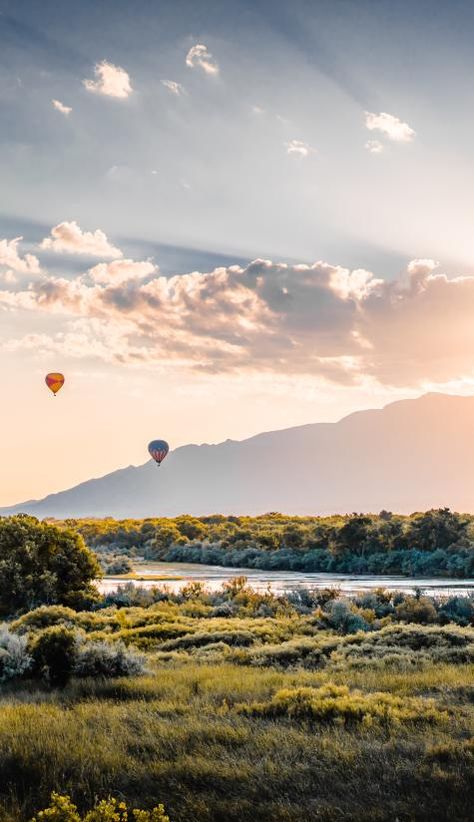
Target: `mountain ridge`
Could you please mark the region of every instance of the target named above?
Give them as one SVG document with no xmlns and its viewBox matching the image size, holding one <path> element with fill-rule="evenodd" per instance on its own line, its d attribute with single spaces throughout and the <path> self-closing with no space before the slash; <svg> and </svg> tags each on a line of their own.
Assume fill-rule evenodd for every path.
<svg viewBox="0 0 474 822">
<path fill-rule="evenodd" d="M 37 500 L 30 500 L 0 509 L 0 515 L 23 512 L 42 517 L 113 516 L 117 517 L 174 516 L 183 513 L 202 515 L 214 513 L 255 514 L 276 510 L 297 514 L 324 514 L 389 509 L 407 513 L 425 508 L 447 506 L 461 510 L 474 510 L 474 398 L 431 392 L 415 399 L 396 400 L 383 408 L 356 411 L 335 422 L 309 423 L 285 429 L 263 432 L 243 440 L 228 440 L 215 444 L 187 444 L 173 450 L 159 470 L 151 460 L 139 466 L 124 467 Z"/>
</svg>

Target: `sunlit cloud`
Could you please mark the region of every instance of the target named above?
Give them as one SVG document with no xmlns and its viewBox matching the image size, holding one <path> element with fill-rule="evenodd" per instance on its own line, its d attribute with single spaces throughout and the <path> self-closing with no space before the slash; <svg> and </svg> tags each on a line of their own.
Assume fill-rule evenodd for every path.
<svg viewBox="0 0 474 822">
<path fill-rule="evenodd" d="M 40 265 L 37 257 L 29 253 L 25 254 L 22 258 L 19 253 L 18 248 L 19 243 L 23 240 L 23 237 L 18 237 L 11 240 L 4 239 L 0 240 L 0 266 L 5 266 L 10 270 L 18 273 L 27 274 L 40 274 Z"/>
<path fill-rule="evenodd" d="M 126 70 L 104 60 L 96 64 L 94 70 L 96 80 L 86 79 L 83 80 L 83 84 L 87 90 L 93 93 L 123 99 L 129 97 L 133 90 L 131 84 L 129 75 Z"/>
<path fill-rule="evenodd" d="M 411 142 L 417 134 L 407 123 L 401 121 L 398 117 L 382 111 L 378 114 L 369 112 L 365 112 L 365 126 L 371 131 L 375 130 L 379 131 L 385 135 L 390 139 L 397 142 Z"/>
<path fill-rule="evenodd" d="M 156 266 L 152 263 L 148 261 L 142 261 L 138 262 L 128 259 L 122 259 L 107 263 L 100 263 L 89 270 L 88 274 L 94 282 L 102 284 L 120 284 L 132 280 L 141 280 L 157 272 Z"/>
<path fill-rule="evenodd" d="M 51 332 L 56 342 L 60 333 L 79 357 L 82 349 L 77 341 L 85 333 L 84 355 L 131 364 L 153 364 L 168 361 L 184 369 L 212 374 L 265 372 L 283 375 L 309 374 L 340 385 L 360 385 L 369 378 L 384 387 L 411 387 L 474 378 L 472 355 L 474 347 L 474 276 L 449 277 L 437 271 L 437 262 L 428 258 L 411 261 L 399 279 L 383 278 L 366 269 L 350 269 L 320 261 L 311 265 L 290 265 L 257 259 L 246 267 L 232 266 L 164 278 L 150 261 L 123 260 L 99 264 L 75 279 L 47 275 L 36 277 L 21 289 L 5 286 L 0 291 L 0 307 L 12 311 L 29 311 L 52 314 L 51 323 L 61 325 Z M 30 336 L 12 342 L 11 346 L 31 345 Z M 80 333 L 76 324 L 72 337 L 71 323 L 81 323 Z"/>
<path fill-rule="evenodd" d="M 56 99 L 52 99 L 52 104 L 55 109 L 64 115 L 67 116 L 72 112 L 72 107 L 67 106 L 60 101 Z"/>
<path fill-rule="evenodd" d="M 176 96 L 181 96 L 186 93 L 183 85 L 178 82 L 169 80 L 162 80 L 162 84 L 168 91 Z"/>
<path fill-rule="evenodd" d="M 106 258 L 117 258 L 122 256 L 122 251 L 111 244 L 104 232 L 99 229 L 93 232 L 83 231 L 75 221 L 61 223 L 52 228 L 50 237 L 44 238 L 39 247 L 44 250 L 51 250 L 58 253 L 78 254 Z"/>
<path fill-rule="evenodd" d="M 384 148 L 383 144 L 378 140 L 370 140 L 365 143 L 365 148 L 371 153 L 375 154 L 379 154 L 383 152 Z"/>
<path fill-rule="evenodd" d="M 197 44 L 190 48 L 186 56 L 186 65 L 191 68 L 201 68 L 206 74 L 216 76 L 219 72 L 219 65 L 205 45 L 201 44 Z"/>
<path fill-rule="evenodd" d="M 289 155 L 293 155 L 303 157 L 307 157 L 316 150 L 307 143 L 299 140 L 294 139 L 284 144 L 286 148 Z"/>
</svg>

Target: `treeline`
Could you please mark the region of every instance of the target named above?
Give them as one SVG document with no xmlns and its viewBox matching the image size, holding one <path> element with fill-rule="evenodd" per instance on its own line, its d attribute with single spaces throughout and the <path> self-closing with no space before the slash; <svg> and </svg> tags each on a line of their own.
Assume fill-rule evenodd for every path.
<svg viewBox="0 0 474 822">
<path fill-rule="evenodd" d="M 474 576 L 474 516 L 452 512 L 446 507 L 405 516 L 383 511 L 376 515 L 355 513 L 343 516 L 317 517 L 297 517 L 271 513 L 256 517 L 215 515 L 196 518 L 185 515 L 174 518 L 150 518 L 142 520 L 84 519 L 67 519 L 62 524 L 83 535 L 87 545 L 100 555 L 105 571 L 116 573 L 127 569 L 126 557 L 173 562 L 187 562 L 269 570 L 371 574 L 400 574 L 408 576 L 443 576 L 462 578 Z"/>
</svg>

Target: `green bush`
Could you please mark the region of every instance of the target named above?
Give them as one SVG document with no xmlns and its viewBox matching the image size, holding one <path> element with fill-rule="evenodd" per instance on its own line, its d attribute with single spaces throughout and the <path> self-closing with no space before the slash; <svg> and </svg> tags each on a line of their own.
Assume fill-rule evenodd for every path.
<svg viewBox="0 0 474 822">
<path fill-rule="evenodd" d="M 22 634 L 37 630 L 41 630 L 56 625 L 63 625 L 70 628 L 76 625 L 77 616 L 77 612 L 70 608 L 59 605 L 43 605 L 21 616 L 11 624 L 11 628 L 15 633 Z"/>
<path fill-rule="evenodd" d="M 77 640 L 75 633 L 62 626 L 52 626 L 41 631 L 33 640 L 30 649 L 33 660 L 33 665 L 35 673 L 44 678 L 54 686 L 63 687 L 67 684 L 73 673 L 76 659 Z"/>
</svg>

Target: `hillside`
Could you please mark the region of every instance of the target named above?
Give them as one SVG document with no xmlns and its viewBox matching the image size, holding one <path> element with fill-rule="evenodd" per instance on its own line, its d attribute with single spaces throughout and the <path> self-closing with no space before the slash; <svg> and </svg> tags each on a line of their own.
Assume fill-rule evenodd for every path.
<svg viewBox="0 0 474 822">
<path fill-rule="evenodd" d="M 216 512 L 242 514 L 256 514 L 276 510 L 297 514 L 327 514 L 337 512 L 392 510 L 405 513 L 441 506 L 463 511 L 474 511 L 474 398 L 428 394 L 417 399 L 395 402 L 380 410 L 368 410 L 354 413 L 335 423 L 320 423 L 260 434 L 244 441 L 228 441 L 215 445 L 187 445 L 173 451 L 159 470 L 151 461 L 137 467 L 131 466 L 37 501 L 30 501 L 0 510 L 1 514 L 27 512 L 42 517 L 112 516 L 117 517 L 174 516 L 184 512 L 197 515 Z"/>
</svg>

